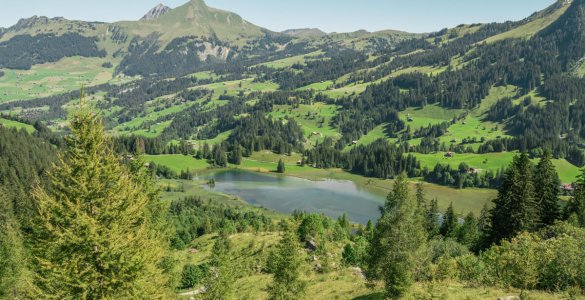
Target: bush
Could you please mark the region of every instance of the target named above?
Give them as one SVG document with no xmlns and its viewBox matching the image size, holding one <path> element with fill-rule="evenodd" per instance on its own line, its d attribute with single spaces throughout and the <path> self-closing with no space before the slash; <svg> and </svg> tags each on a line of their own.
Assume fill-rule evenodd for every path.
<svg viewBox="0 0 585 300">
<path fill-rule="evenodd" d="M 193 288 L 202 283 L 208 271 L 208 267 L 206 264 L 196 265 L 190 264 L 186 264 L 183 268 L 181 278 L 181 288 L 186 289 Z"/>
</svg>

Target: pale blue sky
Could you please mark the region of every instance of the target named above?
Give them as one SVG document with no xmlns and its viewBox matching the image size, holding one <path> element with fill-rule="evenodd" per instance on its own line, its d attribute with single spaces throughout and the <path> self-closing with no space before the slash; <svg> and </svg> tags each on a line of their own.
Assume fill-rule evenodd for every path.
<svg viewBox="0 0 585 300">
<path fill-rule="evenodd" d="M 556 0 L 206 0 L 209 6 L 233 11 L 251 22 L 275 31 L 292 28 L 317 27 L 327 32 L 346 32 L 364 29 L 371 31 L 386 29 L 393 29 L 414 32 L 428 32 L 465 23 L 517 20 L 521 19 L 552 4 Z M 41 15 L 52 17 L 61 16 L 71 19 L 109 22 L 123 20 L 137 20 L 160 1 L 171 7 L 179 6 L 188 0 L 12 0 L 0 0 L 0 27 L 7 27 L 16 23 L 20 18 Z"/>
</svg>

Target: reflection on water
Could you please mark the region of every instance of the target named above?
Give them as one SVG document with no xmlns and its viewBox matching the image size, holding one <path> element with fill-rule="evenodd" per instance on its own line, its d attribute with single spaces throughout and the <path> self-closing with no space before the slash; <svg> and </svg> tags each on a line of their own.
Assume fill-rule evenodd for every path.
<svg viewBox="0 0 585 300">
<path fill-rule="evenodd" d="M 365 224 L 370 219 L 374 221 L 380 216 L 378 208 L 383 202 L 384 198 L 360 188 L 354 182 L 335 180 L 313 181 L 292 177 L 271 175 L 235 170 L 220 172 L 200 178 L 205 180 L 214 178 L 216 182 L 214 190 L 224 193 L 238 196 L 251 204 L 290 214 L 295 210 L 323 213 L 331 217 L 336 218 L 346 212 L 352 221 Z"/>
</svg>

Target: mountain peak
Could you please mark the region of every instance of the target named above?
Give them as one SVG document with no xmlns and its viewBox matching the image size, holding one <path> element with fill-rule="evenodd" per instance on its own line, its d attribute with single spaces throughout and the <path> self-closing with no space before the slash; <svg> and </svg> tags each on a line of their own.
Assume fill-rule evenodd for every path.
<svg viewBox="0 0 585 300">
<path fill-rule="evenodd" d="M 150 10 L 147 14 L 143 16 L 140 20 L 144 21 L 145 20 L 153 20 L 157 19 L 167 13 L 171 10 L 171 8 L 162 4 L 158 4 L 157 6 Z"/>
</svg>

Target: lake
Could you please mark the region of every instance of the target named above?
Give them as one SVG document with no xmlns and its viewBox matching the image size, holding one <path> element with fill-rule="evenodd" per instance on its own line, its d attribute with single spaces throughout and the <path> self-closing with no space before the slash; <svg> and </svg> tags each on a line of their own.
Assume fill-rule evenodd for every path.
<svg viewBox="0 0 585 300">
<path fill-rule="evenodd" d="M 250 204 L 285 213 L 291 213 L 295 210 L 322 213 L 335 219 L 346 212 L 351 221 L 366 224 L 368 220 L 376 221 L 380 214 L 378 207 L 384 203 L 384 196 L 373 193 L 365 189 L 361 188 L 351 181 L 333 180 L 314 181 L 281 175 L 257 173 L 239 170 L 227 170 L 204 176 L 200 179 L 208 180 L 214 178 L 216 182 L 215 187 L 206 187 L 210 189 L 227 194 L 238 196 Z"/>
</svg>

